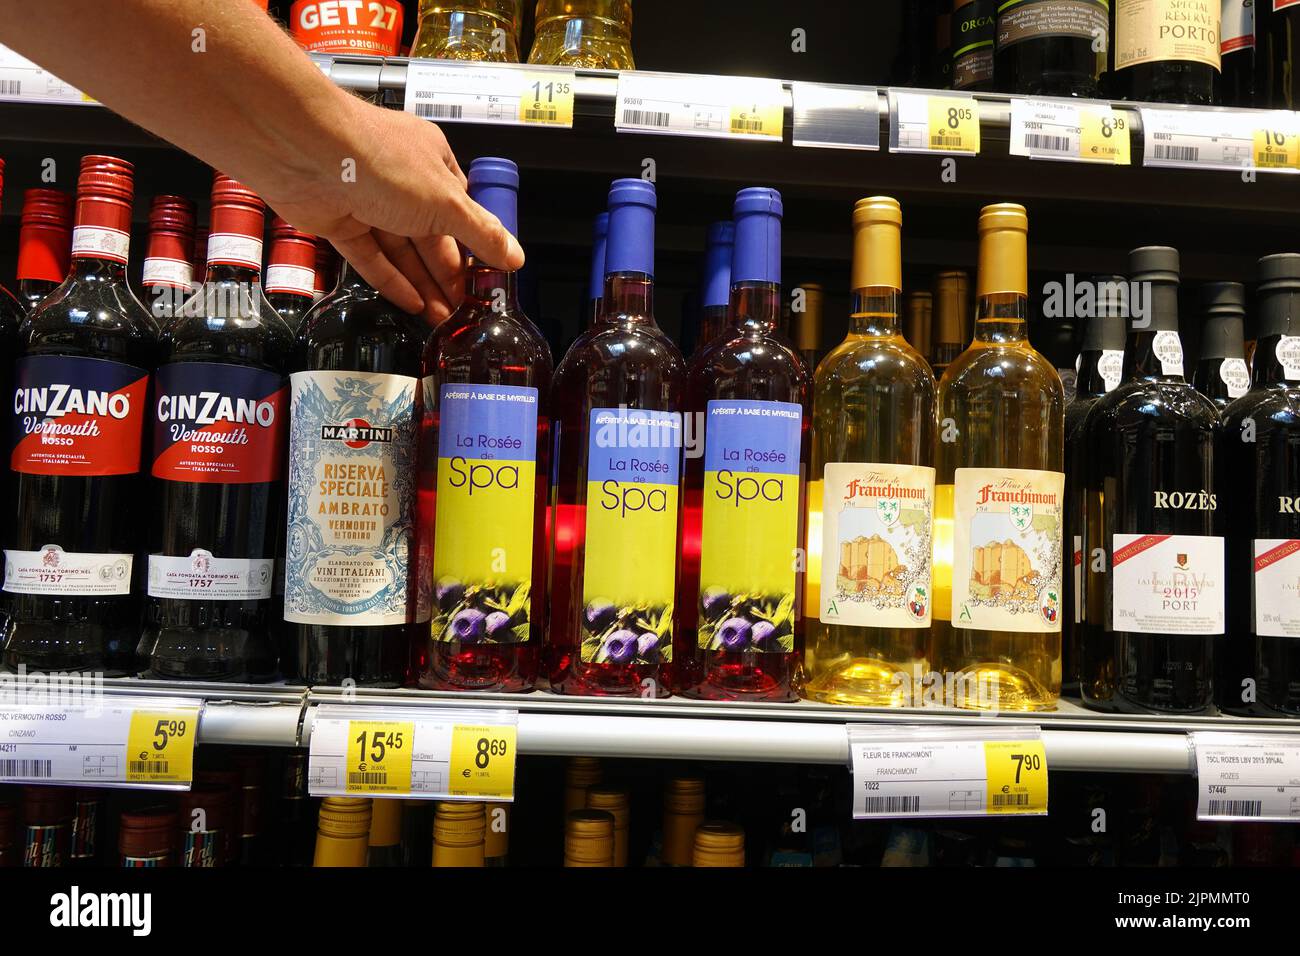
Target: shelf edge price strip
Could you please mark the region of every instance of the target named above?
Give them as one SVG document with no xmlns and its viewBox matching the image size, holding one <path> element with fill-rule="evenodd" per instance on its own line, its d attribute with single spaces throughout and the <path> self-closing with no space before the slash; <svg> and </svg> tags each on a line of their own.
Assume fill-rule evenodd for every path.
<svg viewBox="0 0 1300 956">
<path fill-rule="evenodd" d="M 193 757 L 202 711 L 201 703 L 144 698 L 126 702 L 109 698 L 71 704 L 55 702 L 48 705 L 31 702 L 0 706 L 0 780 L 8 782 L 135 786 L 165 789 L 187 789 L 193 780 Z"/>
<path fill-rule="evenodd" d="M 628 132 L 772 142 L 781 142 L 784 129 L 784 112 L 788 97 L 781 81 L 752 77 L 684 75 L 622 70 L 619 74 L 617 100 L 615 106 L 615 127 L 620 132 Z"/>
<path fill-rule="evenodd" d="M 858 87 L 797 81 L 791 84 L 792 102 L 792 144 L 797 147 L 880 150 L 879 90 L 874 87 Z"/>
<path fill-rule="evenodd" d="M 1213 821 L 1263 821 L 1300 823 L 1300 735 L 1195 731 L 1190 736 L 1196 759 L 1198 796 L 1197 819 Z"/>
<path fill-rule="evenodd" d="M 312 796 L 356 796 L 513 801 L 517 743 L 517 712 L 488 710 L 447 710 L 396 706 L 388 707 L 323 704 L 316 708 L 309 745 L 308 784 Z"/>
<path fill-rule="evenodd" d="M 5 46 L 0 45 L 0 101 L 80 105 L 99 105 L 98 101 L 57 77 L 37 64 Z"/>
<path fill-rule="evenodd" d="M 1046 815 L 1048 808 L 1047 758 L 1038 727 L 992 728 L 881 727 L 849 724 L 848 730 L 854 785 L 853 815 L 855 819 Z"/>
<path fill-rule="evenodd" d="M 1181 110 L 1142 108 L 1141 113 L 1146 144 L 1143 160 L 1144 166 L 1235 171 L 1300 173 L 1300 116 L 1292 112 Z"/>
<path fill-rule="evenodd" d="M 900 153 L 924 153 L 946 155 L 975 156 L 980 152 L 980 105 L 973 95 L 955 92 L 936 94 L 890 89 L 891 132 L 890 151 Z"/>
<path fill-rule="evenodd" d="M 451 63 L 444 61 L 411 60 L 408 64 L 404 103 L 404 111 L 435 122 L 461 122 L 485 124 L 569 128 L 573 127 L 576 72 L 570 69 Z"/>
<path fill-rule="evenodd" d="M 1129 123 L 1123 111 L 1116 111 L 1107 103 L 1071 102 L 1022 98 L 1012 98 L 1009 154 L 1034 158 L 1117 165 L 1129 165 L 1131 161 Z"/>
</svg>

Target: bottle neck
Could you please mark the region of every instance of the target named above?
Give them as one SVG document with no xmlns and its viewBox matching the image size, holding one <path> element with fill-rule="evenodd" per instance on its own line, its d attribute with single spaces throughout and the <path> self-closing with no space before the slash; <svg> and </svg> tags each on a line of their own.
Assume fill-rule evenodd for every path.
<svg viewBox="0 0 1300 956">
<path fill-rule="evenodd" d="M 974 336 L 975 342 L 998 345 L 1023 344 L 1028 340 L 1028 296 L 1019 292 L 996 292 L 982 295 L 977 302 Z"/>
<path fill-rule="evenodd" d="M 1297 377 L 1288 378 L 1287 371 L 1277 354 L 1283 335 L 1275 334 L 1260 339 L 1253 354 L 1251 379 L 1253 387 L 1259 387 L 1300 381 Z"/>
<path fill-rule="evenodd" d="M 626 272 L 607 274 L 602 302 L 601 322 L 626 321 L 654 325 L 653 297 L 654 287 L 653 277 L 645 273 Z"/>
<path fill-rule="evenodd" d="M 701 314 L 699 341 L 700 346 L 707 345 L 723 334 L 728 325 L 728 307 L 715 305 L 703 308 Z"/>
<path fill-rule="evenodd" d="M 338 276 L 333 290 L 326 290 L 326 295 L 335 290 L 340 291 L 347 290 L 353 292 L 361 292 L 373 294 L 378 294 L 376 290 L 364 279 L 346 259 L 342 259 L 339 268 Z"/>
<path fill-rule="evenodd" d="M 849 331 L 851 335 L 884 337 L 901 335 L 900 313 L 901 303 L 901 294 L 899 290 L 885 286 L 859 288 L 853 292 L 852 312 L 850 318 Z"/>
<path fill-rule="evenodd" d="M 89 282 L 101 281 L 114 282 L 126 282 L 126 263 L 113 259 L 100 258 L 88 255 L 77 255 L 72 258 L 68 277 L 76 281 Z"/>
<path fill-rule="evenodd" d="M 775 331 L 779 324 L 781 307 L 779 283 L 746 281 L 735 284 L 731 291 L 729 309 L 730 324 L 736 328 L 765 332 Z"/>
<path fill-rule="evenodd" d="M 1099 397 L 1105 394 L 1107 390 L 1106 382 L 1100 371 L 1099 364 L 1102 355 L 1102 351 L 1090 349 L 1080 353 L 1076 384 L 1076 397 Z"/>
<path fill-rule="evenodd" d="M 518 312 L 517 285 L 517 274 L 483 265 L 471 259 L 466 271 L 466 298 L 483 307 L 502 312 Z"/>
<path fill-rule="evenodd" d="M 261 283 L 261 270 L 250 266 L 208 262 L 205 277 L 205 283 L 211 284 L 220 283 L 230 283 L 250 285 Z"/>
<path fill-rule="evenodd" d="M 1166 379 L 1183 382 L 1183 375 L 1165 371 L 1175 347 L 1181 354 L 1181 339 L 1175 343 L 1171 336 L 1178 337 L 1178 288 L 1176 284 L 1165 282 L 1150 282 L 1149 286 L 1147 315 L 1137 320 L 1131 320 L 1126 340 L 1123 379 Z"/>
</svg>

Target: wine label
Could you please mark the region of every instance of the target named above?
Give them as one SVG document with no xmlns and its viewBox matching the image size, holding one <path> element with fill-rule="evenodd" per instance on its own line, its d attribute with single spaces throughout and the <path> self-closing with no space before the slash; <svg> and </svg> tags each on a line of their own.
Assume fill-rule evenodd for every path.
<svg viewBox="0 0 1300 956">
<path fill-rule="evenodd" d="M 417 449 L 415 416 L 418 380 L 407 376 L 369 372 L 307 371 L 291 375 L 290 446 L 293 450 L 289 474 L 285 620 L 297 623 L 376 626 L 402 624 L 407 620 L 410 555 L 413 547 Z"/>
<path fill-rule="evenodd" d="M 585 662 L 624 664 L 653 664 L 671 662 L 674 590 L 676 573 L 682 419 L 680 413 L 650 410 L 593 408 L 590 414 L 583 593 L 581 660 Z"/>
<path fill-rule="evenodd" d="M 185 362 L 163 365 L 156 371 L 153 432 L 154 457 L 152 475 L 170 481 L 235 484 L 272 482 L 283 478 L 285 425 L 288 390 L 281 375 L 268 371 L 217 363 Z"/>
<path fill-rule="evenodd" d="M 315 276 L 314 269 L 298 266 L 279 264 L 273 264 L 267 268 L 263 287 L 267 293 L 295 293 L 310 297 L 314 294 Z"/>
<path fill-rule="evenodd" d="M 1220 48 L 1221 54 L 1227 54 L 1238 50 L 1252 48 L 1256 45 L 1254 32 L 1255 24 L 1254 0 L 1223 0 L 1221 14 L 1221 33 Z"/>
<path fill-rule="evenodd" d="M 70 858 L 80 860 L 92 859 L 96 856 L 97 835 L 100 801 L 95 799 L 83 800 L 78 799 L 75 803 L 70 839 L 69 852 Z"/>
<path fill-rule="evenodd" d="M 1184 61 L 1205 64 L 1217 70 L 1221 68 L 1220 40 L 1221 0 L 1118 0 L 1115 16 L 1114 61 L 1116 70 L 1143 64 L 1164 61 Z"/>
<path fill-rule="evenodd" d="M 1063 542 L 1062 535 L 1064 476 L 1061 472 L 1006 468 L 959 468 L 955 471 L 951 623 L 954 628 L 1047 633 L 1060 632 Z"/>
<path fill-rule="evenodd" d="M 237 233 L 211 233 L 208 238 L 207 251 L 207 265 L 232 265 L 261 270 L 262 258 L 263 243 L 261 239 Z"/>
<path fill-rule="evenodd" d="M 121 596 L 130 594 L 133 562 L 133 555 L 116 553 L 88 553 L 68 552 L 58 545 L 50 544 L 36 551 L 5 550 L 5 576 L 3 590 L 16 594 L 36 594 L 70 596 Z"/>
<path fill-rule="evenodd" d="M 140 470 L 142 438 L 149 376 L 143 369 L 110 360 L 65 356 L 26 356 L 15 362 L 11 468 L 19 473 L 80 477 L 133 474 Z"/>
<path fill-rule="evenodd" d="M 829 463 L 825 466 L 822 502 L 822 577 L 820 619 L 824 623 L 857 626 L 912 628 L 930 627 L 932 608 L 931 568 L 935 470 L 931 467 L 873 463 Z"/>
<path fill-rule="evenodd" d="M 224 831 L 220 829 L 197 830 L 186 829 L 180 855 L 181 866 L 188 868 L 212 868 L 223 864 L 224 845 L 226 837 Z"/>
<path fill-rule="evenodd" d="M 996 20 L 996 0 L 966 0 L 955 8 L 951 18 L 952 88 L 959 90 L 993 79 Z"/>
<path fill-rule="evenodd" d="M 1074 534 L 1072 544 L 1072 590 L 1074 606 L 1074 624 L 1082 624 L 1083 616 L 1082 567 L 1083 562 L 1082 537 Z"/>
<path fill-rule="evenodd" d="M 1115 534 L 1113 538 L 1112 573 L 1112 628 L 1116 631 L 1143 633 L 1193 635 L 1216 635 L 1224 633 L 1224 538 L 1214 536 Z"/>
<path fill-rule="evenodd" d="M 321 53 L 353 53 L 383 56 L 398 55 L 403 29 L 403 6 L 400 0 L 368 0 L 364 3 L 346 0 L 295 0 L 290 9 L 290 30 L 293 37 L 304 50 Z"/>
<path fill-rule="evenodd" d="M 430 628 L 434 640 L 494 644 L 523 642 L 529 640 L 535 518 L 538 393 L 537 388 L 472 384 L 444 384 L 440 393 L 436 509 L 433 564 L 436 605 Z"/>
<path fill-rule="evenodd" d="M 999 51 L 1026 40 L 1053 37 L 1075 38 L 1096 41 L 1095 49 L 1098 54 L 1105 54 L 1109 29 L 1109 12 L 1106 0 L 1011 0 L 1002 3 L 997 14 L 996 35 L 996 46 Z"/>
<path fill-rule="evenodd" d="M 700 649 L 734 652 L 793 653 L 796 600 L 800 492 L 802 407 L 793 403 L 740 400 L 713 400 L 706 405 L 698 641 Z"/>
<path fill-rule="evenodd" d="M 1300 539 L 1256 539 L 1254 543 L 1254 633 L 1260 636 L 1300 638 Z"/>
<path fill-rule="evenodd" d="M 1300 380 L 1300 336 L 1290 336 L 1284 335 L 1279 337 L 1275 350 L 1276 358 L 1283 368 L 1285 378 L 1289 381 L 1295 381 Z"/>
<path fill-rule="evenodd" d="M 1163 374 L 1169 376 L 1182 376 L 1184 372 L 1184 355 L 1179 333 L 1174 331 L 1158 331 L 1153 339 L 1152 348 L 1161 364 Z"/>
<path fill-rule="evenodd" d="M 1122 379 L 1124 356 L 1123 350 L 1103 350 L 1098 359 L 1097 370 L 1103 379 L 1105 391 L 1109 392 L 1117 388 Z"/>
<path fill-rule="evenodd" d="M 128 261 L 130 241 L 130 234 L 123 230 L 109 227 L 88 225 L 80 225 L 73 228 L 71 255 L 75 258 L 80 257 L 96 258 L 116 261 L 124 264 Z"/>
<path fill-rule="evenodd" d="M 153 554 L 149 555 L 147 592 L 151 597 L 188 600 L 219 600 L 246 601 L 263 600 L 270 597 L 275 563 L 272 559 L 231 559 L 215 557 L 211 552 L 203 549 L 194 549 L 190 555 L 182 557 Z"/>
<path fill-rule="evenodd" d="M 1246 394 L 1250 387 L 1250 371 L 1244 359 L 1236 358 L 1227 358 L 1221 362 L 1218 372 L 1220 380 L 1226 385 L 1229 397 L 1234 400 Z"/>
<path fill-rule="evenodd" d="M 193 268 L 191 263 L 183 260 L 159 257 L 145 258 L 142 269 L 142 284 L 147 287 L 165 287 L 189 290 L 193 283 Z"/>
<path fill-rule="evenodd" d="M 28 824 L 24 829 L 24 867 L 61 867 L 65 865 L 64 836 L 69 824 L 46 825 Z"/>
</svg>

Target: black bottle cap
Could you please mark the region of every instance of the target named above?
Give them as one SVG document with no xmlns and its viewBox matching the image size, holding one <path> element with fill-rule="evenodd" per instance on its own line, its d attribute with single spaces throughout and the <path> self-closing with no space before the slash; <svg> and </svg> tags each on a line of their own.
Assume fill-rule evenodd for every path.
<svg viewBox="0 0 1300 956">
<path fill-rule="evenodd" d="M 1245 287 L 1239 282 L 1211 282 L 1204 285 L 1202 290 L 1203 308 L 1207 317 L 1224 316 L 1242 316 L 1245 312 Z"/>
<path fill-rule="evenodd" d="M 1233 282 L 1212 282 L 1204 285 L 1202 292 L 1205 317 L 1200 352 L 1200 359 L 1232 358 L 1237 359 L 1244 358 L 1244 337 L 1245 291 L 1243 284 Z"/>
<path fill-rule="evenodd" d="M 1179 282 L 1180 268 L 1180 260 L 1178 250 L 1168 246 L 1148 246 L 1134 249 L 1129 254 L 1129 266 L 1130 278 L 1135 281 L 1166 282 L 1175 284 Z"/>
<path fill-rule="evenodd" d="M 1126 335 L 1126 321 L 1129 315 L 1129 279 L 1120 275 L 1103 274 L 1092 276 L 1090 280 L 1096 290 L 1094 314 L 1087 322 L 1080 351 L 1124 351 Z"/>
<path fill-rule="evenodd" d="M 1277 289 L 1300 290 L 1300 253 L 1281 253 L 1262 257 L 1258 262 L 1258 276 L 1259 282 L 1258 291 L 1262 294 L 1266 294 Z"/>
<path fill-rule="evenodd" d="M 1259 284 L 1257 291 L 1257 339 L 1262 340 L 1271 336 L 1300 334 L 1300 254 L 1287 253 L 1266 256 L 1260 259 L 1258 265 Z"/>
</svg>

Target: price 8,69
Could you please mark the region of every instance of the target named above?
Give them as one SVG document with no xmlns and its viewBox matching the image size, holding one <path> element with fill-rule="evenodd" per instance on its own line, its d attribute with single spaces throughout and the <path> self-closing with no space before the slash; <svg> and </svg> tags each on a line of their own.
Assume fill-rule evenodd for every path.
<svg viewBox="0 0 1300 956">
<path fill-rule="evenodd" d="M 178 709 L 167 711 L 136 711 L 132 713 L 128 732 L 126 781 L 142 783 L 189 783 L 193 776 L 193 754 L 198 721 L 197 709 Z"/>
<path fill-rule="evenodd" d="M 411 790 L 412 747 L 414 737 L 414 723 L 407 721 L 350 721 L 348 729 L 346 767 L 346 791 L 352 793 L 409 794 Z"/>
<path fill-rule="evenodd" d="M 1020 741 L 984 741 L 987 778 L 987 807 L 990 814 L 1021 814 L 1040 815 L 1048 813 L 1048 783 L 1046 754 L 1041 740 Z"/>
<path fill-rule="evenodd" d="M 513 799 L 517 743 L 517 728 L 513 726 L 472 726 L 458 725 L 453 728 L 451 755 L 451 779 L 447 791 L 454 796 Z"/>
</svg>

